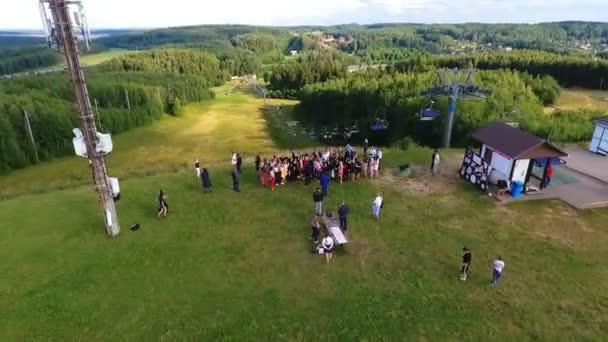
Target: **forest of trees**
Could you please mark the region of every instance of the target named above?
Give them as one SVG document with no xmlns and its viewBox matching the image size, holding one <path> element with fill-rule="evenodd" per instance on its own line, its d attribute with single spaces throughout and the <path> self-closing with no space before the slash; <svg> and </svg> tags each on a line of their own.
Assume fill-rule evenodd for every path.
<svg viewBox="0 0 608 342">
<path fill-rule="evenodd" d="M 56 65 L 62 61 L 62 56 L 59 54 L 47 48 L 31 48 L 20 48 L 0 49 L 0 75 L 7 75 L 40 68 Z"/>
<path fill-rule="evenodd" d="M 538 51 L 523 50 L 519 51 L 482 53 L 466 56 L 450 56 L 432 57 L 428 60 L 435 66 L 452 68 L 475 67 L 481 69 L 513 69 L 529 73 L 533 75 L 552 75 L 563 87 L 582 87 L 592 89 L 608 89 L 608 60 L 600 59 L 595 60 L 589 57 L 566 56 Z"/>
<path fill-rule="evenodd" d="M 492 95 L 484 101 L 464 99 L 459 102 L 454 138 L 454 145 L 466 146 L 473 130 L 495 119 L 519 122 L 525 128 L 541 136 L 552 135 L 554 140 L 567 142 L 586 140 L 592 129 L 589 119 L 604 113 L 584 111 L 557 112 L 547 115 L 542 107 L 555 103 L 560 94 L 561 86 L 608 90 L 608 52 L 592 53 L 573 49 L 574 42 L 586 41 L 598 49 L 608 44 L 608 23 L 563 22 L 530 25 L 520 24 L 463 24 L 453 25 L 389 24 L 278 28 L 228 25 L 183 27 L 115 35 L 95 40 L 96 51 L 114 47 L 147 50 L 113 59 L 86 72 L 91 98 L 97 102 L 102 130 L 117 133 L 148 124 L 166 113 L 181 115 L 184 104 L 213 98 L 210 87 L 221 84 L 233 75 L 262 74 L 272 97 L 301 99 L 301 104 L 296 112 L 300 121 L 320 128 L 359 122 L 363 134 L 388 144 L 409 136 L 423 144 L 432 145 L 440 140 L 443 116 L 432 122 L 420 122 L 418 115 L 420 109 L 430 106 L 430 100 L 422 97 L 420 92 L 436 82 L 436 68 L 477 68 L 476 83 L 492 89 Z M 64 74 L 14 77 L 0 82 L 0 173 L 37 162 L 25 130 L 23 111 L 29 112 L 40 161 L 72 153 L 72 128 L 78 126 L 70 86 Z M 41 39 L 0 37 L 0 75 L 16 73 L 61 63 L 61 56 L 47 49 Z M 508 52 L 489 51 L 467 55 L 443 55 L 447 48 L 458 42 L 471 42 L 493 46 L 504 45 L 516 49 Z M 385 113 L 390 123 L 389 130 L 380 133 L 368 131 L 367 126 L 374 116 Z M 436 97 L 434 106 L 445 114 L 447 105 L 446 97 Z M 365 64 L 364 71 L 348 72 L 348 65 Z M 297 56 L 286 58 L 292 49 L 299 52 Z M 131 111 L 126 104 L 126 91 L 129 95 Z M 12 49 L 6 49 L 7 42 L 14 43 Z"/>
<path fill-rule="evenodd" d="M 223 76 L 220 70 L 219 62 L 215 55 L 191 49 L 156 49 L 134 54 L 128 54 L 111 60 L 101 65 L 100 68 L 106 71 L 162 71 L 180 74 L 198 75 L 212 84 L 217 85 L 221 84 L 223 80 Z"/>
<path fill-rule="evenodd" d="M 435 72 L 417 72 L 388 74 L 373 71 L 348 75 L 348 76 L 306 86 L 300 93 L 299 120 L 310 123 L 319 128 L 350 124 L 355 121 L 362 124 L 362 136 L 368 136 L 387 144 L 393 143 L 406 136 L 412 137 L 419 143 L 432 146 L 440 140 L 443 124 L 443 116 L 432 122 L 421 122 L 418 114 L 421 109 L 430 106 L 430 100 L 421 96 L 422 91 L 437 81 Z M 502 70 L 494 71 L 479 71 L 476 75 L 476 83 L 492 90 L 491 96 L 484 100 L 461 100 L 458 105 L 458 114 L 453 139 L 454 146 L 464 146 L 470 142 L 469 138 L 472 131 L 494 120 L 499 119 L 518 122 L 525 128 L 546 137 L 551 130 L 556 141 L 578 141 L 587 139 L 592 129 L 590 118 L 600 113 L 586 112 L 550 115 L 543 114 L 543 103 L 535 93 L 550 92 L 556 87 L 555 81 L 548 79 L 541 80 L 518 72 Z M 385 115 L 390 124 L 387 131 L 377 132 L 370 131 L 367 126 L 376 115 Z M 434 107 L 443 113 L 447 112 L 447 97 L 436 97 Z"/>
<path fill-rule="evenodd" d="M 72 128 L 79 126 L 77 113 L 73 104 L 72 89 L 65 74 L 48 74 L 21 77 L 9 80 L 0 81 L 0 173 L 60 156 L 73 154 L 72 139 Z M 149 124 L 158 119 L 165 113 L 180 115 L 184 104 L 210 99 L 215 96 L 209 89 L 210 85 L 216 84 L 216 79 L 209 80 L 199 75 L 156 71 L 137 71 L 133 72 L 91 72 L 86 74 L 91 100 L 98 105 L 99 130 L 106 132 L 118 133 Z M 24 110 L 29 114 L 39 160 L 35 158 L 34 150 L 25 129 Z M 127 104 L 126 92 L 128 92 L 129 104 Z"/>
<path fill-rule="evenodd" d="M 272 97 L 287 98 L 296 98 L 299 90 L 308 84 L 320 82 L 324 82 L 330 79 L 342 77 L 346 74 L 348 65 L 356 61 L 353 57 L 347 56 L 336 51 L 312 51 L 301 54 L 294 60 L 276 65 L 270 72 L 264 75 L 264 79 L 268 82 L 268 88 Z"/>
</svg>

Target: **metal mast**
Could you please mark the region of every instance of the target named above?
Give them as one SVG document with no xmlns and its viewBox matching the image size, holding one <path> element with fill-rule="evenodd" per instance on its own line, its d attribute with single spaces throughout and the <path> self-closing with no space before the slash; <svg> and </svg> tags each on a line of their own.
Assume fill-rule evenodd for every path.
<svg viewBox="0 0 608 342">
<path fill-rule="evenodd" d="M 121 233 L 118 221 L 111 188 L 103 155 L 97 148 L 98 141 L 96 125 L 88 94 L 83 71 L 81 67 L 78 52 L 78 40 L 73 30 L 70 14 L 70 5 L 78 5 L 78 11 L 74 15 L 74 22 L 80 29 L 85 41 L 85 47 L 89 47 L 89 33 L 81 2 L 77 0 L 40 0 L 40 4 L 44 23 L 47 30 L 49 46 L 64 53 L 67 66 L 80 115 L 81 128 L 86 146 L 87 156 L 90 161 L 96 190 L 103 210 L 104 220 L 107 233 L 111 238 Z M 47 4 L 51 17 L 47 16 L 45 4 Z"/>
<path fill-rule="evenodd" d="M 474 70 L 460 70 L 456 69 L 452 70 L 446 69 L 438 70 L 438 83 L 434 86 L 426 90 L 422 94 L 423 96 L 430 97 L 441 95 L 447 96 L 449 100 L 448 113 L 444 127 L 443 144 L 443 148 L 450 148 L 454 120 L 456 112 L 456 107 L 458 99 L 465 96 L 483 99 L 490 95 L 490 90 L 475 86 L 472 82 Z"/>
</svg>

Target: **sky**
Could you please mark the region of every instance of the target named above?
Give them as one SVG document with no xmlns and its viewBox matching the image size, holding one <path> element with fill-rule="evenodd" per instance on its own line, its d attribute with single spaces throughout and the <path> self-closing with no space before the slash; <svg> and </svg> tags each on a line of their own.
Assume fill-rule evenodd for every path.
<svg viewBox="0 0 608 342">
<path fill-rule="evenodd" d="M 608 21 L 608 0 L 402 0 L 169 0 L 83 0 L 90 27 L 96 28 L 145 28 L 210 24 L 240 24 L 288 26 L 299 25 L 322 25 L 346 23 L 412 22 L 423 23 L 488 22 L 507 22 L 526 23 L 567 20 Z M 37 0 L 0 0 L 0 29 L 42 29 Z"/>
</svg>

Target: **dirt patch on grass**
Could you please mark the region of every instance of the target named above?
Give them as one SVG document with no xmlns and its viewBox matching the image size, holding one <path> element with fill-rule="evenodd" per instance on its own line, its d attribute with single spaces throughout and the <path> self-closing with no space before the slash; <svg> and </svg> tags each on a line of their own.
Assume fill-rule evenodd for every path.
<svg viewBox="0 0 608 342">
<path fill-rule="evenodd" d="M 380 183 L 403 193 L 421 195 L 446 194 L 453 193 L 456 189 L 455 185 L 459 179 L 455 171 L 453 172 L 440 173 L 432 176 L 427 170 L 419 166 L 412 167 L 413 175 L 410 177 L 403 177 L 399 176 L 397 170 L 387 170 L 377 179 Z M 445 199 L 447 204 L 451 199 Z"/>
</svg>

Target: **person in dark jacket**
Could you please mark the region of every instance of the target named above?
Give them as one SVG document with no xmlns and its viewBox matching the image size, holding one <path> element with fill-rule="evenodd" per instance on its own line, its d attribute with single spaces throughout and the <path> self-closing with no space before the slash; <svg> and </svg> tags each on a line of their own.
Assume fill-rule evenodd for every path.
<svg viewBox="0 0 608 342">
<path fill-rule="evenodd" d="M 312 178 L 313 172 L 313 164 L 312 160 L 309 160 L 304 166 L 304 173 L 305 185 L 309 185 L 310 182 Z"/>
<path fill-rule="evenodd" d="M 260 169 L 261 159 L 259 155 L 260 154 L 256 155 L 255 162 L 255 168 L 256 174 L 259 174 Z"/>
<path fill-rule="evenodd" d="M 203 168 L 201 175 L 201 179 L 203 188 L 205 192 L 211 192 L 212 183 L 211 182 L 209 173 L 207 169 L 205 168 Z"/>
<path fill-rule="evenodd" d="M 328 196 L 328 189 L 330 180 L 330 176 L 326 173 L 323 173 L 320 178 L 320 183 L 322 190 L 323 196 Z"/>
<path fill-rule="evenodd" d="M 239 153 L 237 153 L 237 157 L 236 166 L 238 174 L 241 174 L 242 172 L 241 168 L 242 164 L 242 159 Z"/>
<path fill-rule="evenodd" d="M 472 260 L 472 254 L 470 250 L 466 247 L 465 246 L 462 250 L 462 261 L 461 276 L 461 280 L 466 281 L 468 273 L 470 269 Z"/>
<path fill-rule="evenodd" d="M 238 173 L 237 168 L 234 168 L 231 175 L 232 175 L 233 185 L 233 191 L 238 192 L 240 192 L 239 185 L 239 177 Z"/>
<path fill-rule="evenodd" d="M 313 194 L 313 200 L 315 204 L 315 213 L 318 215 L 322 215 L 322 202 L 324 197 L 322 192 L 320 188 L 318 186 Z"/>
<path fill-rule="evenodd" d="M 349 209 L 347 205 L 346 205 L 343 201 L 341 205 L 338 209 L 338 212 L 340 220 L 340 228 L 344 231 L 348 230 L 347 229 L 347 217 L 349 213 Z"/>
<path fill-rule="evenodd" d="M 167 196 L 162 189 L 161 189 L 158 196 L 158 201 L 159 205 L 157 215 L 157 219 L 161 217 L 162 215 L 165 219 L 167 216 L 168 210 L 169 208 L 168 204 L 166 200 Z"/>
</svg>

